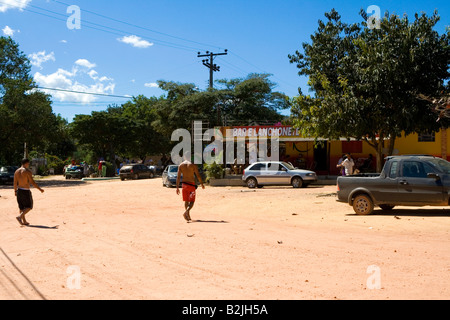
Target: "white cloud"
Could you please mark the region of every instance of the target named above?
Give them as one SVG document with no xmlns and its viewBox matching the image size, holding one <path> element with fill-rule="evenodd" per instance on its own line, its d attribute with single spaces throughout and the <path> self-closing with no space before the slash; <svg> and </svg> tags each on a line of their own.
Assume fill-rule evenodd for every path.
<svg viewBox="0 0 450 320">
<path fill-rule="evenodd" d="M 0 12 L 5 12 L 10 9 L 19 9 L 20 11 L 24 11 L 22 10 L 27 7 L 27 5 L 32 1 L 30 0 L 3 0 L 1 1 L 0 2 Z"/>
<path fill-rule="evenodd" d="M 48 61 L 56 61 L 55 57 L 54 52 L 52 52 L 48 54 L 46 54 L 46 50 L 35 53 L 33 53 L 29 55 L 30 61 L 32 65 L 41 68 L 39 69 L 43 69 L 42 66 L 42 64 Z"/>
<path fill-rule="evenodd" d="M 88 73 L 88 74 L 93 80 L 97 80 L 98 78 L 98 72 L 94 70 L 90 70 Z"/>
<path fill-rule="evenodd" d="M 114 79 L 104 76 L 100 78 L 99 77 L 99 81 L 103 82 L 106 81 L 110 81 L 114 80 Z"/>
<path fill-rule="evenodd" d="M 60 68 L 55 72 L 50 74 L 45 75 L 38 72 L 35 73 L 34 78 L 39 87 L 53 88 L 71 91 L 87 92 L 91 93 L 108 94 L 114 94 L 115 86 L 113 79 L 105 76 L 99 76 L 98 72 L 94 70 L 87 70 L 84 68 L 78 68 L 78 66 L 88 67 L 96 65 L 84 59 L 79 59 L 74 64 L 71 71 Z M 43 91 L 52 95 L 54 101 L 61 102 L 76 102 L 84 104 L 88 104 L 98 100 L 97 96 L 72 92 L 59 91 L 40 89 Z M 81 78 L 87 75 L 91 78 L 89 85 L 80 81 L 86 82 L 86 78 Z"/>
<path fill-rule="evenodd" d="M 121 38 L 118 38 L 117 40 L 124 43 L 132 45 L 133 47 L 142 48 L 146 48 L 154 45 L 152 43 L 141 38 L 135 35 L 131 35 L 129 36 L 125 36 Z"/>
<path fill-rule="evenodd" d="M 66 44 L 67 42 L 67 40 L 61 40 L 60 43 L 62 43 Z"/>
<path fill-rule="evenodd" d="M 147 87 L 151 88 L 155 88 L 159 87 L 157 83 L 145 83 L 144 86 Z"/>
<path fill-rule="evenodd" d="M 10 26 L 4 26 L 6 27 L 2 29 L 4 35 L 7 36 L 13 37 L 13 36 L 16 31 L 9 27 Z"/>
<path fill-rule="evenodd" d="M 79 59 L 74 63 L 77 65 L 85 67 L 89 69 L 91 69 L 97 66 L 95 65 L 97 64 L 89 62 L 87 59 Z"/>
</svg>

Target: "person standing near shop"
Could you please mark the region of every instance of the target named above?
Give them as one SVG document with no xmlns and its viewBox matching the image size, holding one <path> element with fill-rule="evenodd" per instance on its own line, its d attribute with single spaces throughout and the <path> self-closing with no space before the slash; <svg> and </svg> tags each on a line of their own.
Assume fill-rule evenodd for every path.
<svg viewBox="0 0 450 320">
<path fill-rule="evenodd" d="M 102 161 L 100 160 L 98 164 L 98 176 L 101 177 L 102 175 Z"/>
<path fill-rule="evenodd" d="M 339 159 L 336 167 L 340 169 L 340 174 L 343 176 L 345 176 L 345 169 L 342 165 L 342 163 L 346 158 L 346 156 L 347 155 L 343 154 L 340 159 Z"/>
<path fill-rule="evenodd" d="M 354 161 L 349 153 L 347 155 L 346 153 L 346 158 L 341 164 L 342 167 L 345 168 L 345 174 L 346 176 L 351 175 L 354 173 L 354 169 L 355 165 Z"/>
<path fill-rule="evenodd" d="M 102 168 L 102 177 L 106 177 L 107 167 L 106 163 L 107 162 L 103 161 Z"/>
</svg>

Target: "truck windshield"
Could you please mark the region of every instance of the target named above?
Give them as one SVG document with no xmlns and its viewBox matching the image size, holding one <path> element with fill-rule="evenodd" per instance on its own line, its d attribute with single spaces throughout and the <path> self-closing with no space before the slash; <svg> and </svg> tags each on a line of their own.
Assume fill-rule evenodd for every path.
<svg viewBox="0 0 450 320">
<path fill-rule="evenodd" d="M 438 170 L 447 174 L 450 174 L 450 164 L 449 162 L 442 159 L 433 159 L 428 162 L 432 165 L 432 166 L 438 169 Z"/>
</svg>

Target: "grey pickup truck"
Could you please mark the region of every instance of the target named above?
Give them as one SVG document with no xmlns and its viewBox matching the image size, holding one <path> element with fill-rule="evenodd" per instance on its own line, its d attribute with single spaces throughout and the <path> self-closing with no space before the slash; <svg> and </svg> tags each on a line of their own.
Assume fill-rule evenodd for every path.
<svg viewBox="0 0 450 320">
<path fill-rule="evenodd" d="M 396 206 L 449 206 L 450 178 L 450 162 L 436 157 L 425 155 L 408 155 L 406 156 L 395 156 L 387 157 L 384 167 L 381 174 L 373 176 L 365 174 L 361 174 L 350 176 L 339 177 L 337 180 L 337 201 L 344 202 L 352 206 L 356 214 L 363 215 L 367 215 L 373 212 L 375 205 L 379 206 L 382 210 L 390 210 Z"/>
</svg>

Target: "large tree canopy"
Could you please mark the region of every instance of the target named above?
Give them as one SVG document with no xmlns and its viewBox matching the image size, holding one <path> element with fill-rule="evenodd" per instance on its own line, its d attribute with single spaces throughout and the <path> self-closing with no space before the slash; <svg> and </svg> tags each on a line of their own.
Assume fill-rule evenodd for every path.
<svg viewBox="0 0 450 320">
<path fill-rule="evenodd" d="M 161 99 L 156 106 L 157 119 L 154 123 L 156 130 L 169 135 L 176 129 L 181 128 L 190 129 L 194 120 L 203 120 L 208 122 L 210 126 L 214 125 L 252 123 L 259 121 L 269 121 L 276 122 L 282 120 L 283 116 L 279 112 L 290 107 L 289 98 L 282 93 L 274 91 L 275 85 L 269 80 L 270 74 L 251 74 L 244 78 L 217 80 L 219 89 L 210 89 L 206 91 L 199 91 L 194 84 L 183 84 L 171 82 L 159 81 L 159 87 L 167 92 L 165 99 Z"/>
<path fill-rule="evenodd" d="M 381 158 L 385 139 L 391 139 L 391 151 L 396 137 L 414 132 L 438 130 L 442 124 L 436 124 L 436 118 L 427 101 L 418 98 L 418 94 L 434 95 L 443 90 L 446 81 L 449 77 L 450 49 L 450 32 L 440 35 L 434 29 L 440 18 L 436 11 L 430 18 L 425 14 L 415 16 L 415 20 L 411 22 L 406 15 L 402 17 L 386 13 L 380 22 L 380 28 L 371 29 L 366 26 L 367 17 L 364 11 L 360 11 L 364 21 L 360 23 L 349 24 L 342 22 L 339 14 L 333 10 L 325 15 L 327 22 L 319 21 L 319 28 L 311 37 L 311 43 L 303 43 L 303 53 L 298 51 L 289 57 L 291 63 L 295 63 L 300 70 L 299 75 L 309 77 L 308 83 L 314 95 L 305 95 L 299 90 L 300 95 L 293 100 L 292 114 L 295 125 L 299 127 L 305 135 L 332 139 L 344 137 L 349 138 L 364 139 L 376 150 L 378 170 L 381 170 Z"/>
<path fill-rule="evenodd" d="M 35 85 L 30 74 L 30 65 L 26 56 L 20 51 L 18 46 L 11 38 L 0 37 L 0 161 L 12 164 L 18 164 L 23 154 L 25 142 L 29 149 L 38 149 L 42 151 L 54 140 L 57 135 L 60 119 L 53 114 L 51 105 L 50 96 L 35 90 Z"/>
</svg>

